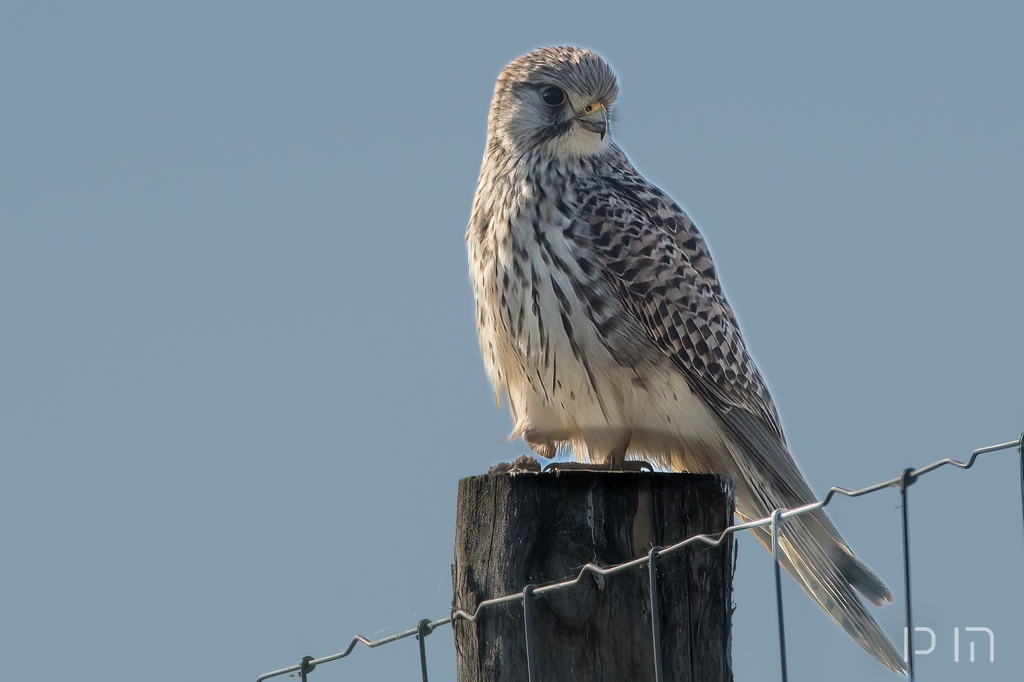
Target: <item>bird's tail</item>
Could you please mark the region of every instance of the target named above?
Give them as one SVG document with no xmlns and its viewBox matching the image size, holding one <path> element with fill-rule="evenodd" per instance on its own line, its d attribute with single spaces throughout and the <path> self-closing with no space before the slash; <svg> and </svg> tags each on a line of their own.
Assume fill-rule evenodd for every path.
<svg viewBox="0 0 1024 682">
<path fill-rule="evenodd" d="M 881 580 L 853 555 L 823 511 L 817 510 L 810 513 L 786 519 L 783 523 L 780 536 L 781 562 L 784 567 L 831 617 L 861 646 L 877 660 L 896 672 L 903 673 L 907 671 L 904 661 L 857 596 L 857 591 L 873 604 L 878 605 L 892 600 L 892 595 Z M 770 552 L 772 543 L 770 527 L 760 527 L 753 531 Z M 769 510 L 761 517 L 770 515 Z"/>
</svg>

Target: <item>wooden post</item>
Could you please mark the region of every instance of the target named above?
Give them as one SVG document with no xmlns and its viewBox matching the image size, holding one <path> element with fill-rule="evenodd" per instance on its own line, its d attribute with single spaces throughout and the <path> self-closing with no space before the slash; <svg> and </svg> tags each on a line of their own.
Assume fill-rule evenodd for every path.
<svg viewBox="0 0 1024 682">
<path fill-rule="evenodd" d="M 669 473 L 574 471 L 539 473 L 513 468 L 512 473 L 504 472 L 462 479 L 459 486 L 453 586 L 455 606 L 471 613 L 482 600 L 519 592 L 528 584 L 542 585 L 575 576 L 588 561 L 603 566 L 622 563 L 648 553 L 653 546 L 667 546 L 693 535 L 720 531 L 732 523 L 733 501 L 730 481 L 722 476 Z M 589 575 L 569 589 L 534 597 L 530 603 L 531 645 L 537 682 L 584 680 L 588 682 L 656 681 L 647 565 L 605 578 Z M 731 539 L 714 548 L 699 543 L 658 560 L 658 603 L 663 670 L 665 681 L 731 682 L 730 638 L 733 543 Z M 459 620 L 453 623 L 460 682 L 526 682 L 528 676 L 522 602 L 485 608 L 475 623 Z"/>
</svg>

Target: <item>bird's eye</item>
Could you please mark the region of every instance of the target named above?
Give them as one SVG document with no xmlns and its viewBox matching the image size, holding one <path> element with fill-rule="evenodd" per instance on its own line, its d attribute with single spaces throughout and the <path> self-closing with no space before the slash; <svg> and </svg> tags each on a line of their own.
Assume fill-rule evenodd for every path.
<svg viewBox="0 0 1024 682">
<path fill-rule="evenodd" d="M 560 89 L 556 87 L 547 87 L 541 92 L 542 98 L 547 105 L 554 107 L 563 104 L 565 100 L 565 93 Z"/>
</svg>

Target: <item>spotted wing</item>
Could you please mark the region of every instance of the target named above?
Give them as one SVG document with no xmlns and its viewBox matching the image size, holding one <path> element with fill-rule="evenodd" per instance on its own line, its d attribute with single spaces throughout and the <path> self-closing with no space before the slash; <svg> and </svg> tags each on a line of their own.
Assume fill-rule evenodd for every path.
<svg viewBox="0 0 1024 682">
<path fill-rule="evenodd" d="M 585 242 L 585 250 L 597 260 L 621 304 L 637 325 L 685 376 L 691 387 L 709 403 L 746 454 L 742 467 L 746 493 L 737 495 L 737 512 L 747 518 L 764 517 L 777 507 L 792 507 L 814 501 L 814 497 L 787 448 L 775 408 L 763 380 L 746 351 L 735 316 L 725 298 L 704 241 L 686 214 L 662 192 L 649 184 L 624 161 L 624 167 L 601 178 L 600 184 L 583 193 L 581 221 L 575 230 Z M 822 511 L 792 519 L 783 530 L 784 566 L 840 625 L 869 652 L 892 669 L 901 672 L 905 667 L 896 651 L 850 588 L 855 588 L 876 605 L 892 597 L 879 578 L 856 559 Z M 768 545 L 769 535 L 761 531 L 757 537 Z"/>
<path fill-rule="evenodd" d="M 713 407 L 733 433 L 770 470 L 780 473 L 783 490 L 792 494 L 794 501 L 814 499 L 788 453 L 776 410 L 763 379 L 748 354 L 734 314 L 725 297 L 704 240 L 686 214 L 671 199 L 628 167 L 601 177 L 601 184 L 581 197 L 582 223 L 578 229 L 587 242 L 587 251 L 596 255 L 624 306 L 643 331 L 686 377 L 693 388 Z"/>
</svg>

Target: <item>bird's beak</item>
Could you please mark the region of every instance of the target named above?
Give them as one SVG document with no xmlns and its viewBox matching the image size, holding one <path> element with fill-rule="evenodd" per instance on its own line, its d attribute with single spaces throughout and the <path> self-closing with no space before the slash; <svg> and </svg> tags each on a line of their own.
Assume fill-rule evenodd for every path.
<svg viewBox="0 0 1024 682">
<path fill-rule="evenodd" d="M 586 129 L 599 134 L 602 141 L 607 131 L 607 112 L 602 102 L 596 101 L 587 105 L 581 113 L 576 116 L 576 120 Z"/>
</svg>

